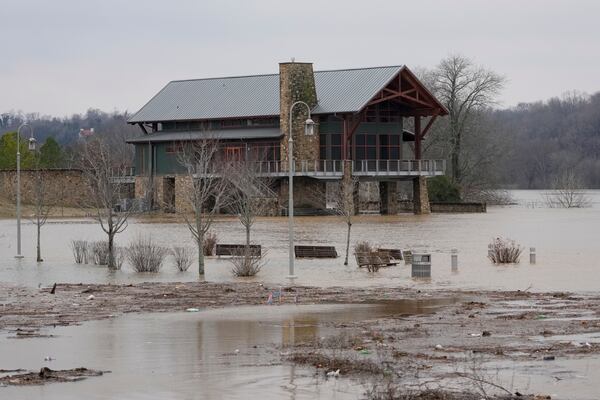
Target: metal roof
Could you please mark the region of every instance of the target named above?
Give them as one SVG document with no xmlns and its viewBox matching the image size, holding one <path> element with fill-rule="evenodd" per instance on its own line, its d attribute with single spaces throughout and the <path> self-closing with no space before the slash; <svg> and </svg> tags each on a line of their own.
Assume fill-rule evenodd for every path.
<svg viewBox="0 0 600 400">
<path fill-rule="evenodd" d="M 169 83 L 135 114 L 129 119 L 129 123 L 181 120 L 235 118 L 270 116 L 276 116 L 280 114 L 279 97 L 279 74 L 173 81 Z M 314 72 L 318 103 L 312 112 L 319 114 L 360 111 L 372 97 L 400 72 L 401 66 L 379 67 Z"/>
<path fill-rule="evenodd" d="M 139 143 L 158 142 L 181 141 L 195 140 L 199 139 L 208 138 L 223 140 L 234 139 L 251 139 L 278 138 L 283 136 L 279 128 L 244 128 L 242 129 L 226 129 L 215 131 L 174 131 L 168 132 L 160 131 L 160 132 L 142 136 L 127 140 L 126 143 Z"/>
</svg>

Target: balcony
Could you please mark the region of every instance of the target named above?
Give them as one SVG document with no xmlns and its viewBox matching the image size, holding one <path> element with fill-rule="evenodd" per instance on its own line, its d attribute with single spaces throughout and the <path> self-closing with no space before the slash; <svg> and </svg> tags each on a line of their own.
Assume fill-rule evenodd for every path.
<svg viewBox="0 0 600 400">
<path fill-rule="evenodd" d="M 348 161 L 351 166 L 353 176 L 368 178 L 394 178 L 426 176 L 432 177 L 445 174 L 446 160 L 361 160 L 355 161 Z M 340 160 L 318 160 L 314 161 L 300 160 L 296 160 L 294 167 L 294 176 L 303 176 L 324 179 L 340 179 L 344 174 L 344 162 Z M 256 163 L 258 174 L 267 177 L 284 177 L 288 175 L 288 161 L 264 161 Z"/>
</svg>

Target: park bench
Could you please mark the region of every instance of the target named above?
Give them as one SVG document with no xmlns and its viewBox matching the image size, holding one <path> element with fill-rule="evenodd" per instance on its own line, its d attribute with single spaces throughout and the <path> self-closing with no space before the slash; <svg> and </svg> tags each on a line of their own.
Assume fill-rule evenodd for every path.
<svg viewBox="0 0 600 400">
<path fill-rule="evenodd" d="M 379 250 L 375 250 L 377 251 L 355 253 L 356 261 L 359 267 L 366 267 L 370 272 L 377 271 L 380 267 L 393 266 L 399 263 L 391 257 L 389 252 Z"/>
<path fill-rule="evenodd" d="M 378 250 L 382 252 L 387 252 L 393 260 L 403 260 L 403 258 L 402 251 L 399 249 L 391 249 L 379 248 Z"/>
<path fill-rule="evenodd" d="M 216 256 L 236 256 L 244 254 L 245 248 L 245 244 L 216 244 Z M 261 245 L 249 245 L 251 256 L 260 257 L 261 255 Z"/>
<path fill-rule="evenodd" d="M 317 246 L 295 245 L 294 248 L 296 258 L 337 258 L 338 256 L 337 252 L 334 246 Z"/>
</svg>

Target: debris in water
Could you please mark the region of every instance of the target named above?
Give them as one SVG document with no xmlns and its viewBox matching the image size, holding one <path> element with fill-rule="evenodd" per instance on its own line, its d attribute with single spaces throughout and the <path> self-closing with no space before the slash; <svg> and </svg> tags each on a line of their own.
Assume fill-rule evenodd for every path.
<svg viewBox="0 0 600 400">
<path fill-rule="evenodd" d="M 87 300 L 92 300 L 96 297 L 93 295 L 89 295 L 87 298 Z"/>
<path fill-rule="evenodd" d="M 553 361 L 555 360 L 555 356 L 544 356 L 543 359 L 545 361 Z"/>
<path fill-rule="evenodd" d="M 78 368 L 66 370 L 53 370 L 44 366 L 39 372 L 30 372 L 0 377 L 0 386 L 14 385 L 14 386 L 37 385 L 42 385 L 46 383 L 61 382 L 71 382 L 78 381 L 88 378 L 86 377 L 101 376 L 107 371 L 98 371 L 85 368 Z"/>
<path fill-rule="evenodd" d="M 338 370 L 332 371 L 327 372 L 327 377 L 335 377 L 335 378 L 339 377 L 340 373 L 340 369 L 336 369 Z"/>
<path fill-rule="evenodd" d="M 44 361 L 52 361 L 55 359 L 50 356 L 46 356 L 44 359 Z"/>
<path fill-rule="evenodd" d="M 443 346 L 439 344 L 437 344 L 436 346 L 435 344 L 435 349 L 438 350 L 442 350 L 443 348 Z"/>
<path fill-rule="evenodd" d="M 198 312 L 200 311 L 199 308 L 188 308 L 184 311 L 189 312 Z"/>
</svg>

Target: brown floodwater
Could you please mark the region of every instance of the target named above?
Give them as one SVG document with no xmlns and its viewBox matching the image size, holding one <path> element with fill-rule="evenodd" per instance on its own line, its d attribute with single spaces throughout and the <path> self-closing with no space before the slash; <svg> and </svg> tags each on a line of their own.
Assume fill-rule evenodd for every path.
<svg viewBox="0 0 600 400">
<path fill-rule="evenodd" d="M 87 322 L 81 326 L 61 327 L 47 330 L 54 338 L 10 339 L 5 335 L 0 338 L 0 369 L 23 369 L 39 370 L 43 365 L 56 370 L 83 366 L 95 369 L 113 371 L 103 376 L 73 383 L 28 387 L 0 387 L 0 398 L 13 399 L 102 399 L 109 398 L 132 399 L 247 399 L 251 398 L 272 399 L 359 399 L 365 389 L 355 381 L 340 379 L 326 379 L 322 376 L 316 376 L 312 368 L 302 368 L 280 362 L 279 350 L 273 350 L 273 346 L 297 343 L 329 334 L 335 329 L 331 323 L 357 321 L 394 315 L 429 313 L 456 299 L 395 301 L 382 304 L 366 304 L 253 306 L 185 313 L 131 315 L 107 320 Z M 53 361 L 43 361 L 48 356 Z"/>
<path fill-rule="evenodd" d="M 410 267 L 403 264 L 371 273 L 357 267 L 352 256 L 348 266 L 343 265 L 345 224 L 337 217 L 296 217 L 295 231 L 297 244 L 313 244 L 334 245 L 341 257 L 335 259 L 296 259 L 297 284 L 327 286 L 413 286 L 430 288 L 485 289 L 527 289 L 538 291 L 559 290 L 593 292 L 600 286 L 598 233 L 600 225 L 600 191 L 588 191 L 593 206 L 580 209 L 551 209 L 541 206 L 541 191 L 515 191 L 516 206 L 489 207 L 486 214 L 435 214 L 423 216 L 408 214 L 393 216 L 364 215 L 357 218 L 352 229 L 352 242 L 366 240 L 383 247 L 409 249 L 432 254 L 432 279 L 426 282 L 410 279 Z M 158 274 L 137 274 L 126 264 L 121 271 L 108 272 L 105 267 L 74 264 L 69 245 L 72 239 L 100 240 L 105 237 L 99 226 L 88 220 L 50 221 L 43 229 L 43 254 L 46 261 L 40 264 L 35 263 L 35 227 L 25 219 L 23 229 L 23 260 L 13 259 L 16 249 L 15 220 L 0 220 L 0 281 L 34 286 L 51 284 L 55 282 L 126 283 L 145 281 L 191 281 L 199 279 L 194 265 L 185 273 L 177 272 L 169 260 Z M 284 283 L 288 272 L 287 218 L 266 218 L 256 221 L 251 239 L 267 251 L 267 263 L 256 277 L 245 280 Z M 192 240 L 185 224 L 163 223 L 141 223 L 132 221 L 128 229 L 117 237 L 117 243 L 124 246 L 140 234 L 151 235 L 159 244 L 193 246 Z M 520 264 L 495 267 L 487 258 L 487 244 L 497 236 L 512 238 L 525 248 Z M 235 218 L 226 218 L 215 223 L 213 230 L 218 234 L 220 243 L 243 243 L 244 230 Z M 242 280 L 231 275 L 231 263 L 227 259 L 207 258 L 205 280 L 218 282 Z M 450 254 L 452 248 L 459 250 L 459 269 L 455 272 L 451 271 Z M 537 264 L 529 265 L 529 247 L 537 248 Z"/>
</svg>

